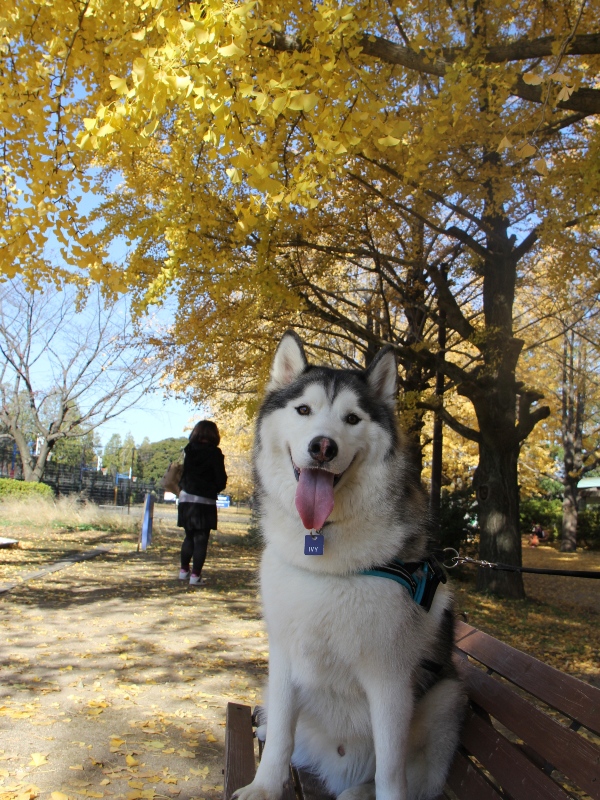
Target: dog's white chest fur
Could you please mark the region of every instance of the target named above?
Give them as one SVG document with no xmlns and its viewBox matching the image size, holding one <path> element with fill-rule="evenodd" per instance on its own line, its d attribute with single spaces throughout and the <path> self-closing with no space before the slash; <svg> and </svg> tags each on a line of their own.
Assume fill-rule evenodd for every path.
<svg viewBox="0 0 600 800">
<path fill-rule="evenodd" d="M 391 580 L 357 575 L 330 575 L 291 565 L 280 559 L 276 550 L 267 546 L 262 560 L 261 585 L 265 614 L 270 640 L 284 650 L 290 662 L 297 684 L 336 687 L 344 674 L 344 682 L 379 663 L 393 659 L 398 666 L 410 671 L 418 661 L 421 651 L 427 648 L 428 628 L 436 626 L 438 614 L 442 606 L 442 592 L 429 617 L 415 605 L 404 588 Z M 422 641 L 415 643 L 413 624 L 422 615 Z M 320 557 L 304 556 L 305 560 Z"/>
</svg>

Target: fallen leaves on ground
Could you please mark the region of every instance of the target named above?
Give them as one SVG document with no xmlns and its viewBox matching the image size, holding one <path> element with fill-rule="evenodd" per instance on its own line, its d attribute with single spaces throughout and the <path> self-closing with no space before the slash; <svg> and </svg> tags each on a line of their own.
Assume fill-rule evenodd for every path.
<svg viewBox="0 0 600 800">
<path fill-rule="evenodd" d="M 0 800 L 80 800 L 85 797 L 112 800 L 217 800 L 221 798 L 225 704 L 232 699 L 252 705 L 259 701 L 266 672 L 267 645 L 257 597 L 256 576 L 258 551 L 247 546 L 241 534 L 249 519 L 234 515 L 230 527 L 224 514 L 221 534 L 212 537 L 206 569 L 208 585 L 196 591 L 177 579 L 181 531 L 166 528 L 157 533 L 149 551 L 137 554 L 135 536 L 112 536 L 110 554 L 28 582 L 4 596 L 0 611 L 7 653 L 0 662 L 0 730 L 9 731 L 10 750 L 0 751 Z M 586 599 L 584 586 L 563 591 L 529 578 L 527 587 L 533 600 L 514 602 L 474 594 L 472 575 L 455 583 L 458 611 L 467 611 L 470 623 L 572 674 L 598 683 L 597 592 Z M 68 531 L 54 547 L 87 550 L 107 537 L 99 531 Z M 26 551 L 0 551 L 2 578 L 10 579 L 11 560 L 34 551 L 39 531 L 33 532 Z M 529 565 L 558 563 L 564 554 L 542 547 L 524 554 Z M 593 569 L 600 554 L 577 554 L 569 559 L 570 569 Z"/>
<path fill-rule="evenodd" d="M 600 619 L 600 596 L 598 579 L 561 577 L 526 573 L 524 577 L 528 599 L 520 601 L 503 599 L 475 593 L 473 589 L 474 571 L 463 571 L 467 581 L 455 580 L 456 607 L 458 612 L 466 612 L 469 623 L 521 650 L 567 673 L 600 687 L 600 640 L 598 636 L 598 626 Z M 550 546 L 528 548 L 525 539 L 523 545 L 523 563 L 528 567 L 571 570 L 600 571 L 600 552 L 578 551 L 573 554 L 565 554 Z"/>
<path fill-rule="evenodd" d="M 126 534 L 111 540 L 112 553 L 24 583 L 5 596 L 0 615 L 10 653 L 0 664 L 4 690 L 0 690 L 0 729 L 10 730 L 15 752 L 0 752 L 0 800 L 31 800 L 41 794 L 42 800 L 80 800 L 85 797 L 112 800 L 216 800 L 222 796 L 222 767 L 225 705 L 231 699 L 255 703 L 265 671 L 265 635 L 258 607 L 256 585 L 257 551 L 245 547 L 239 536 L 240 518 L 233 516 L 232 527 L 211 538 L 209 557 L 205 570 L 210 584 L 197 591 L 177 581 L 180 530 L 158 531 L 149 551 L 137 554 L 135 537 Z M 9 582 L 11 558 L 22 571 L 24 554 L 35 550 L 36 531 L 23 550 L 0 551 L 1 576 Z M 68 549 L 87 550 L 108 536 L 98 531 L 67 532 Z M 24 796 L 35 780 L 35 794 Z M 66 543 L 58 543 L 53 552 L 62 550 Z"/>
</svg>

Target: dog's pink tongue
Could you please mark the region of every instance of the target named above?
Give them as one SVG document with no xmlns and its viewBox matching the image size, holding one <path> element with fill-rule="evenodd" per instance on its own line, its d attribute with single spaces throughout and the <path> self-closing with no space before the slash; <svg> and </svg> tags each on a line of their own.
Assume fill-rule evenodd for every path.
<svg viewBox="0 0 600 800">
<path fill-rule="evenodd" d="M 305 528 L 319 530 L 323 525 L 333 509 L 334 505 L 334 497 L 333 488 L 334 474 L 328 471 L 320 469 L 301 469 L 295 499 L 295 503 Z"/>
</svg>

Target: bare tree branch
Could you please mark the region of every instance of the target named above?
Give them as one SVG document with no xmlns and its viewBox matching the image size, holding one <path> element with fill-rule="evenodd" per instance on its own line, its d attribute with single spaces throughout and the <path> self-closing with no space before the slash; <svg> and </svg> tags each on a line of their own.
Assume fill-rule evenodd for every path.
<svg viewBox="0 0 600 800">
<path fill-rule="evenodd" d="M 430 58 L 423 53 L 376 35 L 365 33 L 359 41 L 363 54 L 387 63 L 405 67 L 420 74 L 444 77 L 449 66 L 458 61 L 469 59 L 469 49 L 455 48 L 441 51 L 441 55 Z M 552 47 L 556 40 L 552 36 L 530 41 L 522 40 L 489 48 L 482 60 L 487 63 L 499 63 L 533 59 L 552 55 Z M 583 87 L 573 92 L 569 98 L 556 103 L 556 107 L 587 115 L 600 113 L 600 90 Z M 566 50 L 567 55 L 596 55 L 600 53 L 600 34 L 574 36 Z M 299 37 L 273 31 L 270 40 L 264 45 L 280 51 L 299 51 L 310 49 L 311 41 L 302 42 Z M 541 86 L 528 85 L 519 75 L 510 89 L 511 94 L 529 102 L 543 104 L 545 100 Z"/>
<path fill-rule="evenodd" d="M 152 387 L 160 369 L 153 347 L 133 330 L 123 305 L 104 304 L 99 292 L 89 298 L 79 312 L 73 289 L 65 288 L 62 293 L 54 287 L 45 287 L 43 292 L 29 291 L 19 279 L 5 283 L 0 292 L 0 353 L 6 358 L 0 376 L 0 421 L 19 448 L 25 480 L 40 481 L 46 461 L 55 444 L 62 439 L 80 437 L 134 406 Z M 37 455 L 32 455 L 32 444 L 37 438 L 41 443 Z"/>
<path fill-rule="evenodd" d="M 481 440 L 481 436 L 479 432 L 458 421 L 445 409 L 441 403 L 434 400 L 422 401 L 417 402 L 417 407 L 434 412 L 438 416 L 453 430 L 460 435 L 469 440 L 479 443 Z"/>
</svg>

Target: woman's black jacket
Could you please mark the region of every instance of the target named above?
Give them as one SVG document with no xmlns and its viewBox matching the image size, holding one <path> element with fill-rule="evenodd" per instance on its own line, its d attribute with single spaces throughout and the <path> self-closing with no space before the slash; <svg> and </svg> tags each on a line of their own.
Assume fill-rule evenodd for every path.
<svg viewBox="0 0 600 800">
<path fill-rule="evenodd" d="M 217 447 L 205 442 L 190 442 L 184 449 L 185 456 L 183 474 L 180 483 L 181 487 L 186 493 L 214 499 L 225 488 L 227 481 L 227 475 L 225 469 L 223 452 Z"/>
</svg>

